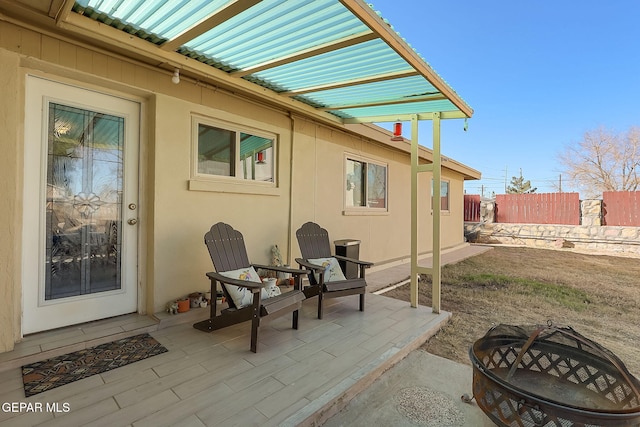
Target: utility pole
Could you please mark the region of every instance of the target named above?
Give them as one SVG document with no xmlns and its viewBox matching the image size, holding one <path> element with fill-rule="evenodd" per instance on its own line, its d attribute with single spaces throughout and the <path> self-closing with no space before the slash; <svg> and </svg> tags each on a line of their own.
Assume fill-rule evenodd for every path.
<svg viewBox="0 0 640 427">
<path fill-rule="evenodd" d="M 507 182 L 508 170 L 506 165 L 505 168 L 505 173 L 504 190 L 505 195 L 507 192 Z"/>
<path fill-rule="evenodd" d="M 559 192 L 562 193 L 562 174 L 559 174 Z"/>
</svg>

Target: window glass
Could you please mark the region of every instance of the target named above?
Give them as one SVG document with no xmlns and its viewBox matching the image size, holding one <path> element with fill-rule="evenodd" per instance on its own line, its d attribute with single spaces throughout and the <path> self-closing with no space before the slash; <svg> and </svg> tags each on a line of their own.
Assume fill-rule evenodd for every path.
<svg viewBox="0 0 640 427">
<path fill-rule="evenodd" d="M 199 175 L 209 175 L 231 177 L 244 180 L 267 182 L 275 182 L 275 136 L 260 135 L 255 132 L 244 131 L 240 128 L 231 125 L 227 129 L 225 125 L 218 126 L 207 123 L 203 123 L 194 117 L 194 133 L 197 129 L 197 135 L 194 135 L 194 151 L 197 146 L 197 164 L 194 172 Z"/>
<path fill-rule="evenodd" d="M 235 132 L 203 124 L 198 124 L 198 173 L 204 174 L 226 176 L 234 176 L 235 172 L 234 163 L 235 165 Z"/>
<path fill-rule="evenodd" d="M 364 163 L 351 159 L 347 159 L 346 166 L 346 206 L 349 207 L 364 206 L 364 201 L 363 197 L 364 191 L 364 181 L 363 179 Z"/>
<path fill-rule="evenodd" d="M 371 162 L 361 158 L 356 159 L 352 158 L 346 158 L 346 168 L 345 207 L 359 207 L 377 209 L 387 209 L 387 166 L 382 164 Z"/>
<path fill-rule="evenodd" d="M 246 133 L 240 133 L 240 155 L 241 171 L 240 178 L 259 181 L 273 182 L 273 139 L 267 138 Z"/>
<path fill-rule="evenodd" d="M 444 211 L 448 211 L 449 209 L 449 181 L 441 181 L 441 190 L 440 188 L 441 194 L 441 198 L 440 209 Z M 433 194 L 433 188 L 434 182 L 432 179 L 432 196 Z M 433 196 L 432 198 L 432 207 L 433 205 Z"/>
<path fill-rule="evenodd" d="M 367 202 L 369 207 L 376 208 L 386 208 L 386 168 L 385 166 L 369 163 L 367 166 Z"/>
</svg>

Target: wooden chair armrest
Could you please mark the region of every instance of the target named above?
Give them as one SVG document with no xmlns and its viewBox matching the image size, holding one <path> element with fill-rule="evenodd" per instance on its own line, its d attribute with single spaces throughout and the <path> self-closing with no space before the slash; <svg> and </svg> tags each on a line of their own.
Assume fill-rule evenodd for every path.
<svg viewBox="0 0 640 427">
<path fill-rule="evenodd" d="M 306 269 L 321 273 L 325 272 L 325 267 L 310 263 L 304 259 L 300 258 L 296 258 L 295 261 L 300 265 L 306 268 Z"/>
<path fill-rule="evenodd" d="M 265 287 L 266 283 L 235 279 L 224 276 L 216 272 L 209 272 L 205 274 L 211 279 L 218 281 L 225 284 L 229 284 L 242 287 L 245 287 L 252 290 L 253 293 Z"/>
<path fill-rule="evenodd" d="M 305 275 L 309 273 L 309 271 L 304 269 L 296 269 L 287 267 L 277 266 L 271 266 L 256 264 L 252 264 L 253 268 L 259 269 L 257 268 L 268 270 L 289 273 L 295 276 L 298 275 Z"/>
<path fill-rule="evenodd" d="M 343 256 L 338 255 L 334 255 L 334 257 L 338 260 L 342 260 L 342 261 L 354 263 L 366 267 L 364 268 L 368 268 L 374 265 L 374 263 L 366 261 L 359 260 Z"/>
</svg>

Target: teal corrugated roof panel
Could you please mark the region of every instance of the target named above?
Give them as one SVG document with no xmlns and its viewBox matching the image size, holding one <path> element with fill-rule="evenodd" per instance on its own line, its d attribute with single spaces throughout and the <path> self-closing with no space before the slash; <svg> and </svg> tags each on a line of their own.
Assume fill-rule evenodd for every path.
<svg viewBox="0 0 640 427">
<path fill-rule="evenodd" d="M 414 97 L 440 94 L 437 90 L 423 78 L 419 76 L 415 76 L 389 81 L 384 81 L 317 92 L 301 95 L 300 98 L 308 99 L 315 105 L 339 107 L 345 105 L 408 99 Z"/>
<path fill-rule="evenodd" d="M 190 28 L 200 21 L 233 1 L 233 0 L 119 0 L 77 0 L 75 4 L 104 13 L 110 17 L 129 24 L 134 27 L 155 35 L 163 39 L 170 39 Z"/>
<path fill-rule="evenodd" d="M 223 58 L 226 65 L 235 70 L 243 70 L 275 59 L 284 57 L 343 38 L 368 31 L 367 27 L 357 19 L 341 4 L 333 0 L 270 0 L 261 2 L 183 45 L 188 49 L 209 57 Z"/>
<path fill-rule="evenodd" d="M 412 70 L 411 66 L 381 40 L 373 40 L 326 53 L 255 73 L 252 75 L 266 82 L 277 82 L 282 91 L 292 91 L 314 86 L 330 84 L 364 78 L 399 71 L 408 71 Z"/>
<path fill-rule="evenodd" d="M 161 68 L 184 67 L 185 75 L 211 77 L 201 68 L 190 69 L 189 63 L 175 57 L 175 66 L 170 55 L 179 55 L 218 69 L 267 89 L 293 97 L 302 102 L 340 117 L 370 117 L 374 113 L 405 111 L 409 114 L 435 111 L 439 108 L 472 112 L 452 91 L 445 90 L 458 108 L 451 108 L 452 102 L 442 103 L 439 90 L 445 87 L 425 61 L 384 22 L 379 27 L 377 17 L 371 20 L 366 4 L 357 0 L 76 0 L 72 11 L 156 45 Z"/>
</svg>

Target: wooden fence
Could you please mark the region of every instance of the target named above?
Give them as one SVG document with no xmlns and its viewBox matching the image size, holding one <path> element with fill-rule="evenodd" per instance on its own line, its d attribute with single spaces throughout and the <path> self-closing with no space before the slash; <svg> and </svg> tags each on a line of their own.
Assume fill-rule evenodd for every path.
<svg viewBox="0 0 640 427">
<path fill-rule="evenodd" d="M 579 193 L 533 193 L 531 194 L 510 194 L 496 195 L 496 213 L 495 222 L 502 223 L 554 224 L 575 225 L 580 225 L 580 204 Z"/>
<path fill-rule="evenodd" d="M 632 191 L 619 191 L 615 192 L 603 192 L 603 225 L 616 226 L 640 226 L 640 191 L 630 192 Z"/>
<path fill-rule="evenodd" d="M 495 200 L 496 208 L 494 222 L 506 223 L 549 224 L 580 225 L 581 221 L 579 193 L 534 193 L 532 194 L 509 194 L 497 195 Z M 603 192 L 601 219 L 602 225 L 613 226 L 640 227 L 640 191 Z M 464 194 L 464 222 L 480 222 L 480 195 L 472 195 Z"/>
<path fill-rule="evenodd" d="M 464 222 L 480 222 L 480 195 L 470 195 L 464 194 Z"/>
</svg>

